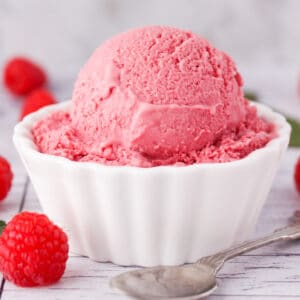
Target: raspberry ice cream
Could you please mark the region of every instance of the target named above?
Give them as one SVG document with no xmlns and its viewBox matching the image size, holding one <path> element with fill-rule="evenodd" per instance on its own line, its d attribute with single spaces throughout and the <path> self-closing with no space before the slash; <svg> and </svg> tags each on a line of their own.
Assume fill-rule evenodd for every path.
<svg viewBox="0 0 300 300">
<path fill-rule="evenodd" d="M 275 135 L 273 126 L 257 116 L 256 110 L 243 98 L 242 81 L 234 63 L 228 55 L 216 49 L 200 36 L 190 32 L 168 27 L 153 26 L 134 30 L 118 35 L 107 41 L 96 50 L 81 71 L 75 84 L 70 111 L 66 112 L 57 112 L 38 122 L 32 130 L 35 142 L 41 152 L 65 157 L 75 161 L 92 161 L 112 165 L 129 165 L 143 167 L 149 167 L 161 165 L 182 165 L 205 162 L 226 162 L 243 158 L 253 151 L 266 145 Z"/>
</svg>

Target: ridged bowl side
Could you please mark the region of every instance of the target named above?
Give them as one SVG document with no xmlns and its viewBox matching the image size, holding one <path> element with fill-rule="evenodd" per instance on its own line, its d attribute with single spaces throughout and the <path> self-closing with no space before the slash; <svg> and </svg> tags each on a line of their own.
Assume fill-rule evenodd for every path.
<svg viewBox="0 0 300 300">
<path fill-rule="evenodd" d="M 256 150 L 244 159 L 235 162 L 216 164 L 201 164 L 182 167 L 169 166 L 152 168 L 114 167 L 91 163 L 83 163 L 73 162 L 63 158 L 39 153 L 32 141 L 30 129 L 35 121 L 49 112 L 49 108 L 32 115 L 16 127 L 14 138 L 15 143 L 29 174 L 43 209 L 53 221 L 62 226 L 68 232 L 72 251 L 99 261 L 109 261 L 122 265 L 154 266 L 159 265 L 175 265 L 194 261 L 203 256 L 225 248 L 238 241 L 244 240 L 255 225 L 260 212 L 269 191 L 281 157 L 288 144 L 290 128 L 282 117 L 263 106 L 258 106 L 259 112 L 277 124 L 279 136 L 262 149 Z M 52 110 L 58 110 L 52 106 Z"/>
</svg>

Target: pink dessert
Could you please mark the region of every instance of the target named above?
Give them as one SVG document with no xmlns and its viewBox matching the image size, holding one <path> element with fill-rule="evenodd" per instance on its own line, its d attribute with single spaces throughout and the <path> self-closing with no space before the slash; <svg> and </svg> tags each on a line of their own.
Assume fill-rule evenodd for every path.
<svg viewBox="0 0 300 300">
<path fill-rule="evenodd" d="M 96 50 L 81 71 L 75 84 L 70 110 L 66 112 L 59 111 L 38 122 L 32 130 L 35 142 L 41 152 L 64 157 L 76 161 L 92 161 L 110 165 L 126 165 L 142 167 L 150 167 L 162 165 L 186 165 L 205 162 L 227 162 L 243 158 L 253 151 L 266 145 L 275 135 L 274 126 L 259 117 L 255 110 L 243 96 L 242 80 L 232 59 L 225 53 L 216 49 L 200 36 L 190 32 L 170 27 L 153 26 L 133 30 L 116 36 L 107 41 Z"/>
</svg>

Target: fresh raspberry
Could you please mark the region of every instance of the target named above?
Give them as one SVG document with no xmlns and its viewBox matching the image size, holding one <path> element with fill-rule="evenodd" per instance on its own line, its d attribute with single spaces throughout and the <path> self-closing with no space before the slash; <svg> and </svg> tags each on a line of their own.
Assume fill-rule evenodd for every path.
<svg viewBox="0 0 300 300">
<path fill-rule="evenodd" d="M 53 96 L 52 97 L 51 93 L 44 89 L 39 89 L 34 91 L 25 99 L 21 112 L 19 120 L 20 119 L 21 120 L 27 115 L 43 107 L 51 104 L 55 104 L 57 102 Z"/>
<path fill-rule="evenodd" d="M 16 57 L 8 62 L 4 69 L 4 82 L 6 86 L 13 94 L 20 95 L 25 95 L 30 92 L 37 88 L 41 87 L 47 81 L 46 75 L 42 68 L 33 62 L 25 58 L 21 57 Z"/>
<path fill-rule="evenodd" d="M 50 221 L 46 215 L 32 212 L 22 212 L 15 216 L 7 225 L 4 229 L 0 238 L 0 270 L 3 274 L 4 278 L 12 282 L 17 285 L 25 287 L 51 284 L 59 280 L 64 273 L 68 256 L 68 242 L 66 234 L 57 226 Z"/>
<path fill-rule="evenodd" d="M 13 176 L 13 175 L 9 162 L 4 158 L 0 156 L 0 201 L 4 200 L 4 199 L 7 195 L 11 187 Z"/>
<path fill-rule="evenodd" d="M 300 98 L 300 75 L 299 73 L 298 80 L 297 90 L 298 94 L 298 98 Z"/>
<path fill-rule="evenodd" d="M 296 187 L 299 193 L 300 193 L 300 158 L 299 158 L 296 164 L 295 169 L 294 176 Z"/>
</svg>

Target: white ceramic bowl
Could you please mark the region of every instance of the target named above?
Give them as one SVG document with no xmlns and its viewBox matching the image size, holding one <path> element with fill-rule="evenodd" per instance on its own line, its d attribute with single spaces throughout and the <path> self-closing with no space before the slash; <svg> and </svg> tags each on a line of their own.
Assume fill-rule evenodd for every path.
<svg viewBox="0 0 300 300">
<path fill-rule="evenodd" d="M 278 137 L 269 142 L 265 147 L 255 151 L 243 159 L 227 163 L 204 163 L 181 167 L 167 166 L 144 168 L 125 166 L 108 166 L 90 162 L 76 162 L 60 157 L 40 153 L 32 140 L 31 129 L 33 124 L 55 110 L 67 110 L 70 102 L 66 102 L 44 108 L 28 116 L 15 127 L 14 142 L 25 165 L 44 211 L 52 220 L 63 227 L 69 235 L 71 251 L 86 256 L 98 261 L 110 261 L 117 264 L 146 266 L 165 265 L 176 265 L 194 261 L 203 256 L 218 251 L 246 238 L 254 227 L 269 190 L 281 157 L 288 144 L 290 133 L 290 127 L 284 118 L 263 105 L 256 104 L 259 114 L 277 125 Z"/>
</svg>

